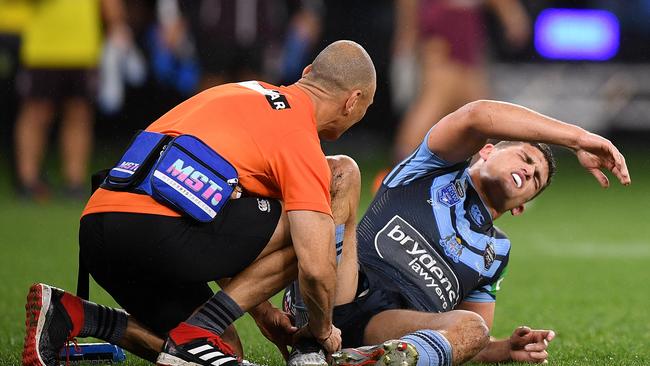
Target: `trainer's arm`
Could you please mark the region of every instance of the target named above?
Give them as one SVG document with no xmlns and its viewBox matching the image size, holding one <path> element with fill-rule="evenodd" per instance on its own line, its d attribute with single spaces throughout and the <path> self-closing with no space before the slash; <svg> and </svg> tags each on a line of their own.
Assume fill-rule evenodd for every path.
<svg viewBox="0 0 650 366">
<path fill-rule="evenodd" d="M 562 122 L 524 107 L 510 103 L 486 100 L 481 100 L 469 103 L 445 117 L 432 127 L 427 143 L 430 150 L 449 162 L 458 162 L 466 160 L 482 148 L 488 139 L 513 140 L 549 143 L 566 147 L 574 151 L 581 164 L 594 175 L 602 186 L 608 186 L 608 181 L 600 169 L 605 168 L 613 172 L 622 184 L 629 184 L 630 180 L 624 157 L 610 141 L 574 125 Z"/>
<path fill-rule="evenodd" d="M 334 223 L 332 217 L 326 214 L 313 211 L 298 210 L 288 212 L 290 229 L 293 245 L 298 261 L 298 279 L 303 298 L 308 309 L 309 317 L 309 331 L 316 339 L 326 339 L 332 331 L 332 315 L 336 286 L 336 258 L 334 242 Z"/>
<path fill-rule="evenodd" d="M 502 339 L 497 339 L 490 336 L 490 341 L 487 346 L 476 355 L 472 360 L 473 362 L 490 363 L 496 363 L 516 361 L 517 362 L 540 363 L 544 362 L 548 357 L 548 343 L 555 337 L 555 333 L 551 330 L 534 330 L 525 326 L 521 326 L 516 328 L 510 338 Z M 493 321 L 496 302 L 487 303 L 471 302 L 465 301 L 458 305 L 457 309 L 473 311 L 482 317 L 491 330 Z"/>
</svg>

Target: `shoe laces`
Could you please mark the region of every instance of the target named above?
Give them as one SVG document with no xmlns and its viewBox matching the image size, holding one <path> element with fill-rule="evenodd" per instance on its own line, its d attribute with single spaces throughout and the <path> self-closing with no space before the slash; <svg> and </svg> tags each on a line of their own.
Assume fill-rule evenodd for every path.
<svg viewBox="0 0 650 366">
<path fill-rule="evenodd" d="M 206 340 L 223 351 L 223 353 L 228 355 L 235 356 L 240 363 L 241 361 L 241 357 L 237 356 L 235 352 L 232 347 L 225 342 L 223 340 L 220 336 L 215 335 L 215 336 L 207 338 Z"/>
<path fill-rule="evenodd" d="M 65 342 L 63 347 L 64 347 L 66 355 L 66 361 L 65 366 L 69 366 L 70 364 L 70 349 L 69 347 L 71 342 L 73 344 L 75 352 L 80 353 L 81 353 L 81 349 L 76 338 L 72 336 L 72 332 L 70 330 L 68 337 Z"/>
</svg>

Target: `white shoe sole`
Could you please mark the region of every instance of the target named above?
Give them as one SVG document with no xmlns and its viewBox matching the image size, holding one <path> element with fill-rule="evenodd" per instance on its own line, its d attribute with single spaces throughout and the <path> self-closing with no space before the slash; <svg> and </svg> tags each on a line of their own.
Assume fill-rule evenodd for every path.
<svg viewBox="0 0 650 366">
<path fill-rule="evenodd" d="M 157 366 L 201 366 L 201 365 L 183 360 L 177 357 L 163 352 L 159 354 L 156 362 Z"/>
</svg>

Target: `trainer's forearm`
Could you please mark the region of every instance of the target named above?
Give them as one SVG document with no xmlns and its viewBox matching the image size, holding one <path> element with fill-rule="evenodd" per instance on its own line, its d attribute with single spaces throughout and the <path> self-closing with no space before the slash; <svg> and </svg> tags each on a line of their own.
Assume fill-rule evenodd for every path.
<svg viewBox="0 0 650 366">
<path fill-rule="evenodd" d="M 302 296 L 308 310 L 309 318 L 308 326 L 313 336 L 319 339 L 326 338 L 331 330 L 332 316 L 332 311 L 335 297 L 336 275 L 335 265 L 329 269 L 323 268 L 317 274 L 312 271 L 308 274 L 303 271 L 299 271 L 299 280 Z"/>
<path fill-rule="evenodd" d="M 522 106 L 504 102 L 485 100 L 480 100 L 467 104 L 462 108 L 466 108 L 468 128 L 482 139 L 516 140 L 541 142 L 563 146 L 574 150 L 577 149 L 577 141 L 586 131 L 580 127 L 563 122 L 534 111 Z"/>
<path fill-rule="evenodd" d="M 509 339 L 502 339 L 498 340 L 493 337 L 490 337 L 490 341 L 487 346 L 476 355 L 472 360 L 473 362 L 488 363 L 492 363 L 507 362 L 511 360 L 510 353 L 510 344 Z"/>
<path fill-rule="evenodd" d="M 310 211 L 290 211 L 288 214 L 292 239 L 298 262 L 298 277 L 301 293 L 309 314 L 309 329 L 316 338 L 326 338 L 331 330 L 332 314 L 336 288 L 336 257 L 334 244 L 334 224 L 331 217 L 321 213 Z"/>
</svg>

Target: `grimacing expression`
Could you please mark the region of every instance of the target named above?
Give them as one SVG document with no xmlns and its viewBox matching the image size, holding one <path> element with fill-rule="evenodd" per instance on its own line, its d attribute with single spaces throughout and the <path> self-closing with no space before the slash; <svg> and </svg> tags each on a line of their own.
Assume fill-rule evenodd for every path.
<svg viewBox="0 0 650 366">
<path fill-rule="evenodd" d="M 488 193 L 493 204 L 501 211 L 506 211 L 522 205 L 533 198 L 547 184 L 549 171 L 548 164 L 541 151 L 527 143 L 522 143 L 493 149 L 481 169 L 481 176 L 489 182 Z"/>
</svg>

